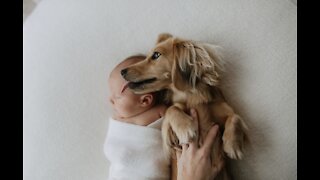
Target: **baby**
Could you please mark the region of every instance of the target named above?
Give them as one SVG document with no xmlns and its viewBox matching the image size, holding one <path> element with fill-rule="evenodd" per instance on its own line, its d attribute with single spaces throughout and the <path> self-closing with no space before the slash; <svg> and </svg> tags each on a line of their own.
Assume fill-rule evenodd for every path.
<svg viewBox="0 0 320 180">
<path fill-rule="evenodd" d="M 120 71 L 126 67 L 145 59 L 145 56 L 132 56 L 127 58 L 115 67 L 109 75 L 110 100 L 113 110 L 113 116 L 109 121 L 109 128 L 106 141 L 104 148 L 106 156 L 110 162 L 109 179 L 137 179 L 141 180 L 146 179 L 169 179 L 170 173 L 170 162 L 166 160 L 162 151 L 161 126 L 166 107 L 162 102 L 164 93 L 162 92 L 157 92 L 139 95 L 133 93 L 128 87 L 128 82 L 121 77 Z"/>
</svg>

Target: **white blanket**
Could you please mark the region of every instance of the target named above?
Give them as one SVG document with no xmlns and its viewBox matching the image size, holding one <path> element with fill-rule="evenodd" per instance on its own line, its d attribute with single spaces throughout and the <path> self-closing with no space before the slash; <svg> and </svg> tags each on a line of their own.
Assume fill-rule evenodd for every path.
<svg viewBox="0 0 320 180">
<path fill-rule="evenodd" d="M 140 180 L 149 179 L 169 179 L 169 162 L 165 160 L 162 149 L 161 130 L 161 126 L 162 118 L 147 126 L 140 126 L 113 120 L 111 117 L 109 123 L 109 128 L 104 148 L 107 159 L 110 161 L 109 180 L 120 179 Z"/>
</svg>

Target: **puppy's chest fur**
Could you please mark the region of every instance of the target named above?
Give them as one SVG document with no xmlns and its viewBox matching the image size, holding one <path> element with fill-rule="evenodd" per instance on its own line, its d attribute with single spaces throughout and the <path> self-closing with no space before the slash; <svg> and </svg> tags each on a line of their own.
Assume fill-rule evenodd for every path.
<svg viewBox="0 0 320 180">
<path fill-rule="evenodd" d="M 222 125 L 224 124 L 224 119 L 222 119 L 214 114 L 213 108 L 216 103 L 220 102 L 223 98 L 220 94 L 218 89 L 214 88 L 208 89 L 202 89 L 202 91 L 197 90 L 181 91 L 174 88 L 172 88 L 172 97 L 171 97 L 173 105 L 177 106 L 185 112 L 188 113 L 188 112 L 191 108 L 195 108 L 197 112 L 199 123 L 199 128 L 200 144 L 202 144 L 202 141 L 213 124 L 217 124 Z M 223 125 L 221 131 L 222 133 L 223 131 Z"/>
</svg>

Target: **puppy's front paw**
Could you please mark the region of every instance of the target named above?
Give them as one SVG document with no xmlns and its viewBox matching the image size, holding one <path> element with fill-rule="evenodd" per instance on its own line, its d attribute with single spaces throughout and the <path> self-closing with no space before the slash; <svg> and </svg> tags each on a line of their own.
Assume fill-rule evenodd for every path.
<svg viewBox="0 0 320 180">
<path fill-rule="evenodd" d="M 224 139 L 223 146 L 224 150 L 230 158 L 235 159 L 241 159 L 243 158 L 243 154 L 242 150 L 241 145 L 240 145 L 235 141 L 231 140 L 227 139 L 229 140 Z"/>
<path fill-rule="evenodd" d="M 193 141 L 197 138 L 198 134 L 196 125 L 193 119 L 187 116 L 186 115 L 185 121 L 182 122 L 184 123 L 179 124 L 175 132 L 177 137 L 178 137 L 180 145 L 181 144 L 185 144 Z"/>
<path fill-rule="evenodd" d="M 222 138 L 223 140 L 223 146 L 224 150 L 230 158 L 235 159 L 242 159 L 243 157 L 244 146 L 246 142 L 247 136 L 246 132 L 247 128 L 245 124 L 242 121 L 239 116 L 233 116 L 226 124 L 224 133 Z"/>
</svg>

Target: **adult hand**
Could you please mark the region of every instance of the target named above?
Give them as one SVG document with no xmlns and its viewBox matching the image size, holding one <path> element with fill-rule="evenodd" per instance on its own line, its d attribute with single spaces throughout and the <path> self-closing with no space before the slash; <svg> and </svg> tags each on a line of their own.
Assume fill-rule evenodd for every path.
<svg viewBox="0 0 320 180">
<path fill-rule="evenodd" d="M 210 155 L 211 153 L 213 144 L 218 131 L 218 125 L 214 125 L 209 131 L 201 148 L 198 145 L 198 139 L 188 144 L 182 144 L 182 152 L 177 151 L 176 156 L 177 154 L 178 171 L 177 180 L 213 180 L 216 176 L 216 171 L 212 168 Z M 196 123 L 195 123 L 198 127 L 198 117 L 196 111 L 193 109 L 191 109 L 191 116 Z"/>
</svg>

